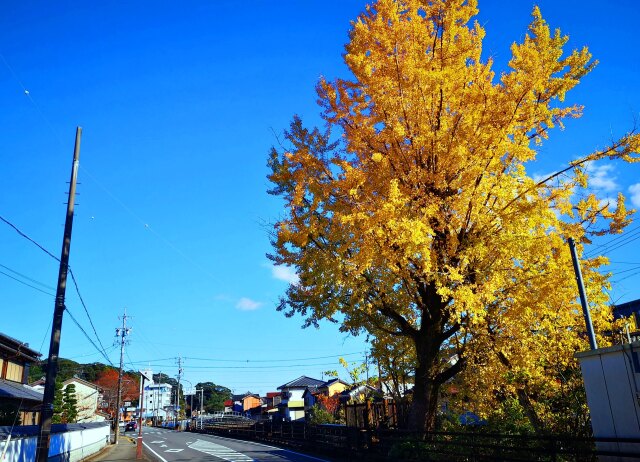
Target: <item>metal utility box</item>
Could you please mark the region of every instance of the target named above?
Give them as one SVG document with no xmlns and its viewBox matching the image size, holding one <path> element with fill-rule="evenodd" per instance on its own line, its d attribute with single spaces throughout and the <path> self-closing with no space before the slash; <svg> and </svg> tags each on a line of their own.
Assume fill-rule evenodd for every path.
<svg viewBox="0 0 640 462">
<path fill-rule="evenodd" d="M 590 410 L 593 433 L 595 438 L 640 438 L 640 342 L 636 342 L 577 353 L 575 357 L 579 360 L 584 381 L 588 405 Z M 614 453 L 637 453 L 640 460 L 640 443 L 614 441 L 616 442 L 597 442 L 598 451 L 610 451 Z M 608 462 L 629 461 L 629 457 L 612 456 L 599 456 L 599 460 Z"/>
</svg>

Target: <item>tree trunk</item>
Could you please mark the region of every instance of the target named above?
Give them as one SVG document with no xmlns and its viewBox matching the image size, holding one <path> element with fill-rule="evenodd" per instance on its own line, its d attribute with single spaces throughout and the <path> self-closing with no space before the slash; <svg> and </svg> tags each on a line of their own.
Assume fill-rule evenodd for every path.
<svg viewBox="0 0 640 462">
<path fill-rule="evenodd" d="M 427 341 L 416 341 L 416 360 L 415 381 L 413 392 L 411 409 L 409 415 L 409 429 L 422 435 L 435 430 L 437 412 L 438 408 L 438 396 L 441 383 L 437 379 L 438 373 L 437 366 L 437 362 L 439 358 L 439 345 L 435 346 L 432 340 L 433 337 L 431 333 L 431 337 L 427 336 Z"/>
</svg>

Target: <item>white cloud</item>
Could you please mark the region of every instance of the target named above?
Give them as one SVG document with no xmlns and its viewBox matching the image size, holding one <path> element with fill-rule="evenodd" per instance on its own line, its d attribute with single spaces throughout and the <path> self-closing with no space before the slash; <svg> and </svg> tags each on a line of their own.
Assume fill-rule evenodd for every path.
<svg viewBox="0 0 640 462">
<path fill-rule="evenodd" d="M 616 208 L 617 204 L 617 198 L 610 197 L 606 197 L 599 200 L 599 205 L 601 208 L 607 206 L 607 204 L 610 208 L 610 211 L 612 211 Z"/>
<path fill-rule="evenodd" d="M 252 311 L 258 309 L 262 304 L 263 303 L 259 302 L 243 297 L 236 303 L 236 308 L 243 311 Z"/>
<path fill-rule="evenodd" d="M 293 285 L 297 285 L 299 282 L 299 276 L 295 272 L 293 268 L 286 266 L 275 266 L 275 265 L 271 267 L 272 275 L 275 279 L 281 280 Z"/>
<path fill-rule="evenodd" d="M 620 189 L 616 182 L 616 178 L 613 174 L 615 168 L 611 165 L 596 165 L 590 162 L 586 167 L 586 172 L 589 176 L 589 186 L 594 189 L 601 191 L 614 191 Z"/>
<path fill-rule="evenodd" d="M 640 208 L 640 183 L 638 183 L 631 185 L 628 189 L 631 195 L 630 199 L 634 207 Z"/>
</svg>

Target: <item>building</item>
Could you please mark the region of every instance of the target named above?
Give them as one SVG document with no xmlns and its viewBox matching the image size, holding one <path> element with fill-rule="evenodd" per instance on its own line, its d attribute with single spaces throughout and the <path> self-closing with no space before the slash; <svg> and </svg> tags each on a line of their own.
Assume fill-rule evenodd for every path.
<svg viewBox="0 0 640 462">
<path fill-rule="evenodd" d="M 627 319 L 630 321 L 628 327 L 630 336 L 632 341 L 640 340 L 640 299 L 612 306 L 614 319 Z"/>
<path fill-rule="evenodd" d="M 164 421 L 173 417 L 175 413 L 171 398 L 172 394 L 172 385 L 165 383 L 157 383 L 153 382 L 149 383 L 145 382 L 144 391 L 144 407 L 143 416 L 148 419 L 152 419 L 156 422 Z"/>
<path fill-rule="evenodd" d="M 304 393 L 308 390 L 311 392 L 317 391 L 318 387 L 326 383 L 322 380 L 315 379 L 306 376 L 302 376 L 279 387 L 277 389 L 281 391 L 282 399 L 278 406 L 279 411 L 278 416 L 282 419 L 289 421 L 302 421 L 305 417 Z"/>
<path fill-rule="evenodd" d="M 76 423 L 92 422 L 100 422 L 105 420 L 104 414 L 97 414 L 100 394 L 100 388 L 94 384 L 76 377 L 74 377 L 63 382 L 63 390 L 72 384 L 75 386 L 75 393 L 77 401 L 76 408 L 78 412 Z"/>
<path fill-rule="evenodd" d="M 270 419 L 278 413 L 278 406 L 282 400 L 282 392 L 267 392 L 266 396 L 262 397 L 262 415 L 266 418 Z"/>
<path fill-rule="evenodd" d="M 38 361 L 42 354 L 28 347 L 28 345 L 4 334 L 0 333 L 0 421 L 0 425 L 12 425 L 14 421 L 18 423 L 17 416 L 23 425 L 34 425 L 39 423 L 40 409 L 43 399 L 43 394 L 33 389 L 26 384 L 31 364 Z"/>
<path fill-rule="evenodd" d="M 318 391 L 326 396 L 332 396 L 338 394 L 342 392 L 351 385 L 339 378 L 335 378 L 325 382 L 323 385 L 318 387 Z"/>
</svg>

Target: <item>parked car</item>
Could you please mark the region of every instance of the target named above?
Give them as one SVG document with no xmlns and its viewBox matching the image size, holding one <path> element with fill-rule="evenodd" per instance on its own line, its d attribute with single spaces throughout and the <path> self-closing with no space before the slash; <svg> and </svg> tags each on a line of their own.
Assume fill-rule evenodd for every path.
<svg viewBox="0 0 640 462">
<path fill-rule="evenodd" d="M 129 421 L 125 426 L 125 432 L 130 431 L 136 431 L 137 429 L 137 422 L 135 421 Z"/>
</svg>

